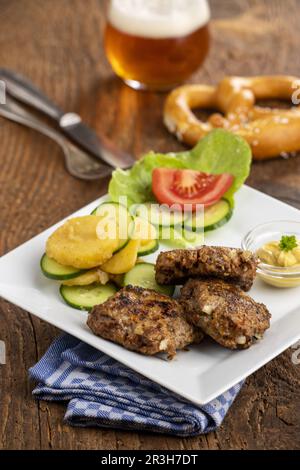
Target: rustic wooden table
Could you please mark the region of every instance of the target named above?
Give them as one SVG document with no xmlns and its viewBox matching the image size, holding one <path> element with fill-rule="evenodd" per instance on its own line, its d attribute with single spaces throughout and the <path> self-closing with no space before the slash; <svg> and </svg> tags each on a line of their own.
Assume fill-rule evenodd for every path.
<svg viewBox="0 0 300 470">
<path fill-rule="evenodd" d="M 269 449 L 300 448 L 300 367 L 292 364 L 290 349 L 249 378 L 221 427 L 217 432 L 191 439 L 179 439 L 165 436 L 109 430 L 71 428 L 63 424 L 65 404 L 37 403 L 31 396 L 32 385 L 28 380 L 27 371 L 42 355 L 58 333 L 57 329 L 4 301 L 0 301 L 0 338 L 7 343 L 7 364 L 0 367 L 1 392 L 0 409 L 0 447 L 4 449 Z M 88 123 L 114 139 L 119 145 L 138 156 L 150 149 L 165 151 L 181 149 L 181 145 L 166 131 L 162 123 L 163 95 L 135 92 L 123 85 L 113 75 L 103 53 L 102 36 L 104 21 L 100 0 L 0 0 L 1 21 L 0 40 L 0 65 L 17 70 L 29 76 L 65 109 L 78 111 Z M 107 182 L 88 183 L 76 180 L 65 171 L 61 150 L 43 136 L 0 118 L 1 147 L 0 194 L 0 253 L 4 254 L 105 192 Z M 214 83 L 227 74 L 243 75 L 285 73 L 300 74 L 299 40 L 300 0 L 211 0 L 214 18 L 212 23 L 213 45 L 209 59 L 193 80 Z M 300 156 L 291 158 L 255 163 L 248 184 L 293 205 L 300 208 Z"/>
</svg>

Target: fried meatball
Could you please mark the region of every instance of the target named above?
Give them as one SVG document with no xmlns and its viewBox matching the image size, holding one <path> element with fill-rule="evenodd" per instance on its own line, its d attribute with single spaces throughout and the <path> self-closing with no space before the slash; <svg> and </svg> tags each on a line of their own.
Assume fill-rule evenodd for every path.
<svg viewBox="0 0 300 470">
<path fill-rule="evenodd" d="M 160 253 L 157 259 L 156 266 L 156 281 L 162 285 L 180 285 L 191 278 L 202 278 L 213 277 L 225 280 L 239 286 L 246 291 L 250 290 L 255 278 L 257 265 L 258 261 L 255 255 L 248 251 L 244 251 L 240 249 L 223 247 L 203 246 L 194 250 L 176 250 Z"/>
<path fill-rule="evenodd" d="M 161 352 L 166 352 L 169 358 L 175 357 L 177 349 L 184 349 L 188 344 L 200 342 L 203 337 L 201 330 L 186 321 L 180 303 L 170 297 L 160 294 L 153 290 L 144 289 L 139 287 L 127 286 L 104 303 L 94 307 L 88 318 L 87 323 L 94 334 L 122 345 L 127 349 L 137 351 L 146 355 L 154 355 Z"/>
<path fill-rule="evenodd" d="M 262 338 L 264 333 L 270 327 L 270 314 L 265 305 L 256 302 L 246 294 L 238 287 L 232 285 L 221 280 L 213 279 L 207 280 L 189 280 L 182 289 L 179 300 L 183 307 L 187 320 L 196 326 L 200 327 L 203 331 L 217 342 L 223 346 L 230 349 L 245 349 L 249 347 L 257 340 Z"/>
</svg>

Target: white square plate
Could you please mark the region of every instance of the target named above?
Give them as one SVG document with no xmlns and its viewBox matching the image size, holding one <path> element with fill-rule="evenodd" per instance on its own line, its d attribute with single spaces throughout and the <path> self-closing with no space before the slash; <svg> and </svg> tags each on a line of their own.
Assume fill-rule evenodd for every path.
<svg viewBox="0 0 300 470">
<path fill-rule="evenodd" d="M 40 258 L 44 251 L 46 239 L 61 222 L 4 256 L 0 260 L 0 295 L 16 305 L 102 351 L 147 377 L 198 405 L 207 403 L 264 365 L 300 339 L 300 288 L 282 290 L 270 287 L 256 279 L 250 295 L 257 301 L 265 303 L 272 314 L 271 328 L 267 331 L 263 340 L 257 343 L 250 349 L 242 351 L 233 351 L 227 350 L 207 339 L 200 345 L 191 347 L 188 352 L 179 352 L 175 359 L 169 362 L 158 357 L 147 357 L 130 351 L 93 335 L 86 325 L 87 314 L 69 307 L 61 300 L 58 289 L 58 283 L 47 279 L 41 274 L 39 266 Z M 243 236 L 252 228 L 258 224 L 269 221 L 289 219 L 295 221 L 300 221 L 300 211 L 248 187 L 244 186 L 236 196 L 236 206 L 233 217 L 227 225 L 217 231 L 207 234 L 205 242 L 209 245 L 218 245 L 240 247 Z M 88 215 L 100 202 L 95 201 L 71 216 Z M 154 262 L 157 254 L 147 257 Z"/>
</svg>

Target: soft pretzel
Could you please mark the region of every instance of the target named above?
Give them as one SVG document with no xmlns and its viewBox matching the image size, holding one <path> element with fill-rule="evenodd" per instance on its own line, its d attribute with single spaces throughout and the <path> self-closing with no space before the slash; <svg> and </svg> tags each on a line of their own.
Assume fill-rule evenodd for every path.
<svg viewBox="0 0 300 470">
<path fill-rule="evenodd" d="M 192 146 L 212 130 L 221 127 L 245 138 L 252 148 L 254 158 L 259 160 L 277 156 L 283 153 L 290 153 L 300 150 L 300 107 L 295 106 L 288 109 L 274 109 L 257 106 L 255 100 L 276 99 L 289 101 L 292 106 L 292 96 L 300 82 L 296 77 L 288 76 L 262 76 L 249 78 L 235 77 L 226 77 L 216 87 L 204 85 L 186 85 L 178 88 L 171 92 L 166 101 L 164 112 L 164 121 L 169 131 L 175 134 L 179 139 Z M 220 112 L 211 115 L 207 122 L 200 121 L 191 110 L 196 108 L 213 109 Z"/>
</svg>

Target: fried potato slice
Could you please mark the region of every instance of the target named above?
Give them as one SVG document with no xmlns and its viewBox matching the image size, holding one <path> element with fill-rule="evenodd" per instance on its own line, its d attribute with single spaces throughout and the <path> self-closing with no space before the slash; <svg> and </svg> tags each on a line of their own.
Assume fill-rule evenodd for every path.
<svg viewBox="0 0 300 470">
<path fill-rule="evenodd" d="M 104 272 L 99 268 L 97 270 L 97 268 L 88 271 L 75 278 L 68 280 L 63 281 L 63 285 L 72 286 L 83 286 L 90 285 L 94 283 L 98 283 L 102 285 L 103 285 L 107 284 L 110 279 L 108 274 Z"/>
<path fill-rule="evenodd" d="M 108 238 L 99 239 L 97 236 L 97 226 L 99 222 L 99 217 L 92 215 L 88 216 L 78 217 L 69 220 L 56 230 L 49 238 L 46 245 L 46 252 L 48 256 L 63 265 L 70 266 L 81 269 L 90 269 L 98 267 L 110 259 L 113 253 L 117 248 L 120 240 Z"/>
<path fill-rule="evenodd" d="M 140 244 L 140 240 L 130 240 L 128 244 L 120 251 L 114 255 L 111 259 L 101 266 L 102 270 L 110 274 L 122 274 L 126 273 L 133 268 L 136 262 L 139 248 Z"/>
</svg>

